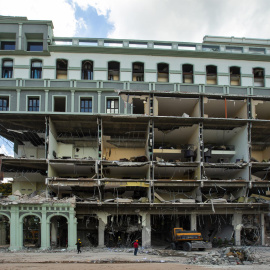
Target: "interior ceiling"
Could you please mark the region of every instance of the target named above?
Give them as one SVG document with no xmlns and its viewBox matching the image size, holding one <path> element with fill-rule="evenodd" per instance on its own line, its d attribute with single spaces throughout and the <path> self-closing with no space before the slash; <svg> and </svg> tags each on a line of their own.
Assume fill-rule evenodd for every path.
<svg viewBox="0 0 270 270">
<path fill-rule="evenodd" d="M 66 175 L 67 174 L 88 174 L 88 175 L 93 173 L 94 167 L 94 166 L 83 164 L 65 163 L 50 163 L 51 167 L 57 171 L 55 172 L 61 173 Z"/>
<path fill-rule="evenodd" d="M 229 141 L 235 136 L 237 135 L 241 128 L 235 128 L 232 130 L 204 130 L 203 133 L 204 143 L 212 143 L 221 144 L 225 144 Z"/>
<path fill-rule="evenodd" d="M 162 142 L 166 142 L 174 144 L 184 144 L 189 142 L 189 140 L 194 133 L 198 127 L 197 125 L 193 125 L 192 127 L 188 127 L 172 128 L 168 130 L 162 130 L 162 131 L 155 128 L 154 131 L 155 142 L 159 143 Z"/>
<path fill-rule="evenodd" d="M 204 112 L 206 115 L 207 113 L 209 117 L 220 117 L 224 118 L 225 116 L 225 102 L 224 100 L 212 99 L 208 99 L 208 102 L 204 104 Z M 232 117 L 237 114 L 237 113 L 241 107 L 245 104 L 247 104 L 242 100 L 227 100 L 227 115 L 231 117 Z"/>
<path fill-rule="evenodd" d="M 270 101 L 264 101 L 263 103 L 259 103 L 259 104 L 255 106 L 255 111 L 257 115 L 256 118 L 259 119 L 270 119 Z"/>
<path fill-rule="evenodd" d="M 252 144 L 256 143 L 265 144 L 269 145 L 270 141 L 270 123 L 266 121 L 261 121 L 257 122 L 253 122 L 252 124 L 251 135 L 251 140 Z"/>
<path fill-rule="evenodd" d="M 131 180 L 131 178 L 138 177 L 145 178 L 147 173 L 148 167 L 149 166 L 135 167 L 118 167 L 106 166 L 106 169 L 109 169 L 110 175 L 110 177 L 123 176 L 128 176 Z"/>
</svg>

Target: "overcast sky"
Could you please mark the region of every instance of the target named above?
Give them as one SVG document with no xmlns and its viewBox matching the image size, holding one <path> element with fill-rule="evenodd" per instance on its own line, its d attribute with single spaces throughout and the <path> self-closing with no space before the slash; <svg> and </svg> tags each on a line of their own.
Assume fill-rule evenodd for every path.
<svg viewBox="0 0 270 270">
<path fill-rule="evenodd" d="M 48 20 L 52 20 L 54 24 L 54 36 L 100 37 L 136 39 L 146 39 L 161 40 L 202 42 L 203 36 L 208 35 L 248 37 L 269 39 L 270 0 L 11 0 L 5 1 L 1 0 L 0 9 L 0 15 L 21 16 L 25 16 L 29 19 Z"/>
</svg>

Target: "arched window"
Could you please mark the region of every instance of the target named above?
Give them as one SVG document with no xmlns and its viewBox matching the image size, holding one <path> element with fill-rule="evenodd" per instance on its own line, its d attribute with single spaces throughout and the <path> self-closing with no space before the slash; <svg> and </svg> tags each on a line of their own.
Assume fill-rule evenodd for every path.
<svg viewBox="0 0 270 270">
<path fill-rule="evenodd" d="M 42 77 L 42 61 L 40 60 L 32 60 L 31 63 L 31 78 L 34 79 L 41 79 Z"/>
<path fill-rule="evenodd" d="M 119 81 L 120 77 L 120 63 L 116 61 L 111 61 L 109 62 L 108 63 L 108 80 Z"/>
<path fill-rule="evenodd" d="M 82 66 L 81 79 L 84 80 L 93 80 L 93 61 L 87 60 L 86 60 L 82 62 Z"/>
<path fill-rule="evenodd" d="M 132 80 L 135 81 L 144 81 L 144 63 L 138 62 L 134 62 L 132 65 Z"/>
<path fill-rule="evenodd" d="M 158 74 L 157 81 L 160 82 L 169 82 L 169 65 L 166 63 L 159 63 L 157 66 Z"/>
<path fill-rule="evenodd" d="M 193 80 L 193 65 L 189 64 L 185 64 L 183 65 L 182 66 L 182 73 L 183 83 L 191 83 L 195 82 Z"/>
<path fill-rule="evenodd" d="M 258 68 L 253 68 L 254 84 L 255 85 L 253 86 L 264 87 L 264 69 L 262 68 L 256 67 Z"/>
<path fill-rule="evenodd" d="M 217 67 L 213 65 L 210 65 L 206 66 L 206 83 L 212 85 L 216 85 L 217 83 Z"/>
<path fill-rule="evenodd" d="M 13 60 L 9 59 L 5 59 L 7 60 L 3 60 L 2 65 L 2 78 L 12 78 L 13 76 Z"/>
<path fill-rule="evenodd" d="M 56 79 L 67 79 L 67 73 L 68 61 L 64 59 L 57 59 L 56 68 Z"/>
<path fill-rule="evenodd" d="M 230 85 L 235 86 L 240 86 L 241 84 L 240 68 L 235 66 L 231 66 L 233 67 L 230 67 Z"/>
</svg>

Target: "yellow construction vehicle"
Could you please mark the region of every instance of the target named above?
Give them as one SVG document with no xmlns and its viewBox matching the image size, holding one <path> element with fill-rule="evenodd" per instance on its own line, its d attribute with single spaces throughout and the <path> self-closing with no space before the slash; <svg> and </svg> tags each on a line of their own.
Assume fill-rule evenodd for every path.
<svg viewBox="0 0 270 270">
<path fill-rule="evenodd" d="M 193 249 L 205 250 L 207 248 L 212 248 L 212 244 L 209 242 L 204 242 L 201 233 L 196 231 L 186 231 L 182 229 L 184 228 L 174 228 L 172 234 L 172 241 L 171 246 L 173 250 L 179 249 L 183 249 L 185 251 L 190 251 Z"/>
</svg>

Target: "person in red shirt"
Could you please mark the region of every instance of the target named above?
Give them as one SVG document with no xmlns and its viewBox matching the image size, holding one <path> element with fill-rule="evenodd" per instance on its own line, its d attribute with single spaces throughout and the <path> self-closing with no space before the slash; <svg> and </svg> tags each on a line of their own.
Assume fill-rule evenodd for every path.
<svg viewBox="0 0 270 270">
<path fill-rule="evenodd" d="M 134 249 L 134 255 L 137 256 L 138 248 L 139 247 L 138 240 L 136 240 L 133 245 Z"/>
</svg>

